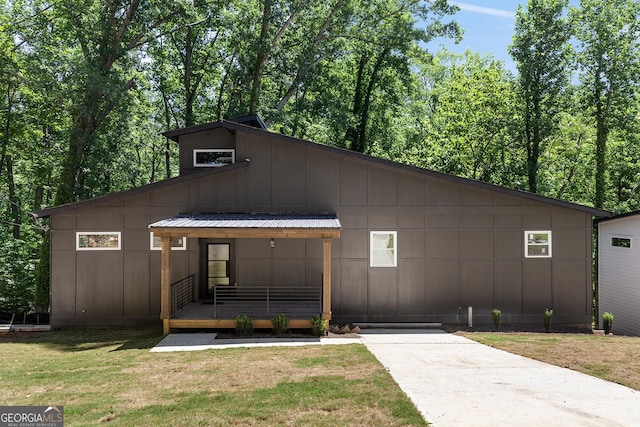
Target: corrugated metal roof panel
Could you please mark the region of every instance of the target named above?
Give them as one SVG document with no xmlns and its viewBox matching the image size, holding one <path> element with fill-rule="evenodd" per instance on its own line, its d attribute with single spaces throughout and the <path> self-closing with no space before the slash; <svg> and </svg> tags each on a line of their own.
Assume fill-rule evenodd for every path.
<svg viewBox="0 0 640 427">
<path fill-rule="evenodd" d="M 184 214 L 152 223 L 149 227 L 164 228 L 261 228 L 324 229 L 341 229 L 341 223 L 335 214 L 306 214 L 280 213 L 256 214 L 249 213 L 245 214 Z"/>
</svg>

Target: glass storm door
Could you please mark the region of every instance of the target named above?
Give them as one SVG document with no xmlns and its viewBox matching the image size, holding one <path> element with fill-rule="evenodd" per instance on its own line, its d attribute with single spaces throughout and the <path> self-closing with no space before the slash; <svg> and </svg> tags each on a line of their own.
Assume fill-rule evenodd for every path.
<svg viewBox="0 0 640 427">
<path fill-rule="evenodd" d="M 226 243 L 207 243 L 207 298 L 213 298 L 214 290 L 215 286 L 227 286 L 231 284 L 230 276 L 231 272 L 230 263 L 230 244 Z"/>
</svg>

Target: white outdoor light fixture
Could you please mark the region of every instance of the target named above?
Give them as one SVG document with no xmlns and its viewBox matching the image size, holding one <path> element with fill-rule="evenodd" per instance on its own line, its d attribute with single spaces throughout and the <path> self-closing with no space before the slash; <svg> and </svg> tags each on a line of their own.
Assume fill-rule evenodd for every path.
<svg viewBox="0 0 640 427">
<path fill-rule="evenodd" d="M 275 248 L 276 242 L 274 238 L 271 238 L 270 241 L 269 246 L 270 244 L 270 248 Z"/>
</svg>

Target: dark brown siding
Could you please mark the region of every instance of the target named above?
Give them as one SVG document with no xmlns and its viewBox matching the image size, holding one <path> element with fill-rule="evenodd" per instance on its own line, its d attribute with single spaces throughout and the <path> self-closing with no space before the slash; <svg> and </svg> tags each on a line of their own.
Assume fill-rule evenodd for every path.
<svg viewBox="0 0 640 427">
<path fill-rule="evenodd" d="M 366 160 L 274 136 L 216 129 L 180 137 L 181 172 L 192 172 L 192 148 L 236 148 L 236 159 L 250 158 L 249 167 L 209 175 L 105 203 L 52 215 L 52 317 L 55 324 L 129 323 L 159 319 L 160 252 L 149 250 L 148 223 L 184 212 L 335 212 L 342 222 L 342 237 L 332 244 L 332 309 L 335 322 L 466 322 L 467 306 L 473 306 L 477 321 L 490 321 L 489 312 L 494 307 L 501 308 L 506 321 L 539 323 L 545 308 L 554 308 L 554 322 L 590 324 L 591 243 L 591 213 L 577 210 Z M 322 243 L 318 240 L 278 240 L 275 249 L 270 249 L 267 239 L 239 239 L 235 242 L 236 262 L 235 277 L 239 285 L 322 285 Z M 369 266 L 369 232 L 374 231 L 398 231 L 398 268 L 373 268 Z M 75 231 L 122 231 L 123 247 L 121 252 L 75 252 Z M 172 251 L 172 280 L 192 274 L 199 278 L 200 242 L 191 239 L 187 251 Z M 552 230 L 553 259 L 524 258 L 524 230 Z"/>
</svg>

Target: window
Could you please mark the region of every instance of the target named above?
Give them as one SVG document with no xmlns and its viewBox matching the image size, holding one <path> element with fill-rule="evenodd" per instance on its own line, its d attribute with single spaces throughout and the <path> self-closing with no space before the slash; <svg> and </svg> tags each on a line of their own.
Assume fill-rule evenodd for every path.
<svg viewBox="0 0 640 427">
<path fill-rule="evenodd" d="M 397 231 L 370 231 L 370 267 L 397 267 Z"/>
<path fill-rule="evenodd" d="M 76 232 L 76 250 L 121 250 L 121 232 Z"/>
<path fill-rule="evenodd" d="M 615 236 L 611 236 L 611 246 L 625 248 L 631 248 L 631 237 Z"/>
<path fill-rule="evenodd" d="M 171 250 L 186 250 L 186 246 L 187 238 L 185 237 L 180 237 L 176 238 L 171 238 Z M 162 250 L 162 245 L 161 238 L 154 236 L 154 232 L 150 232 L 150 250 Z"/>
<path fill-rule="evenodd" d="M 524 235 L 525 237 L 525 257 L 530 258 L 550 258 L 552 254 L 552 246 L 551 231 L 525 231 Z"/>
<path fill-rule="evenodd" d="M 194 155 L 194 167 L 219 167 L 235 163 L 235 150 L 231 149 L 194 149 L 193 153 Z"/>
</svg>

